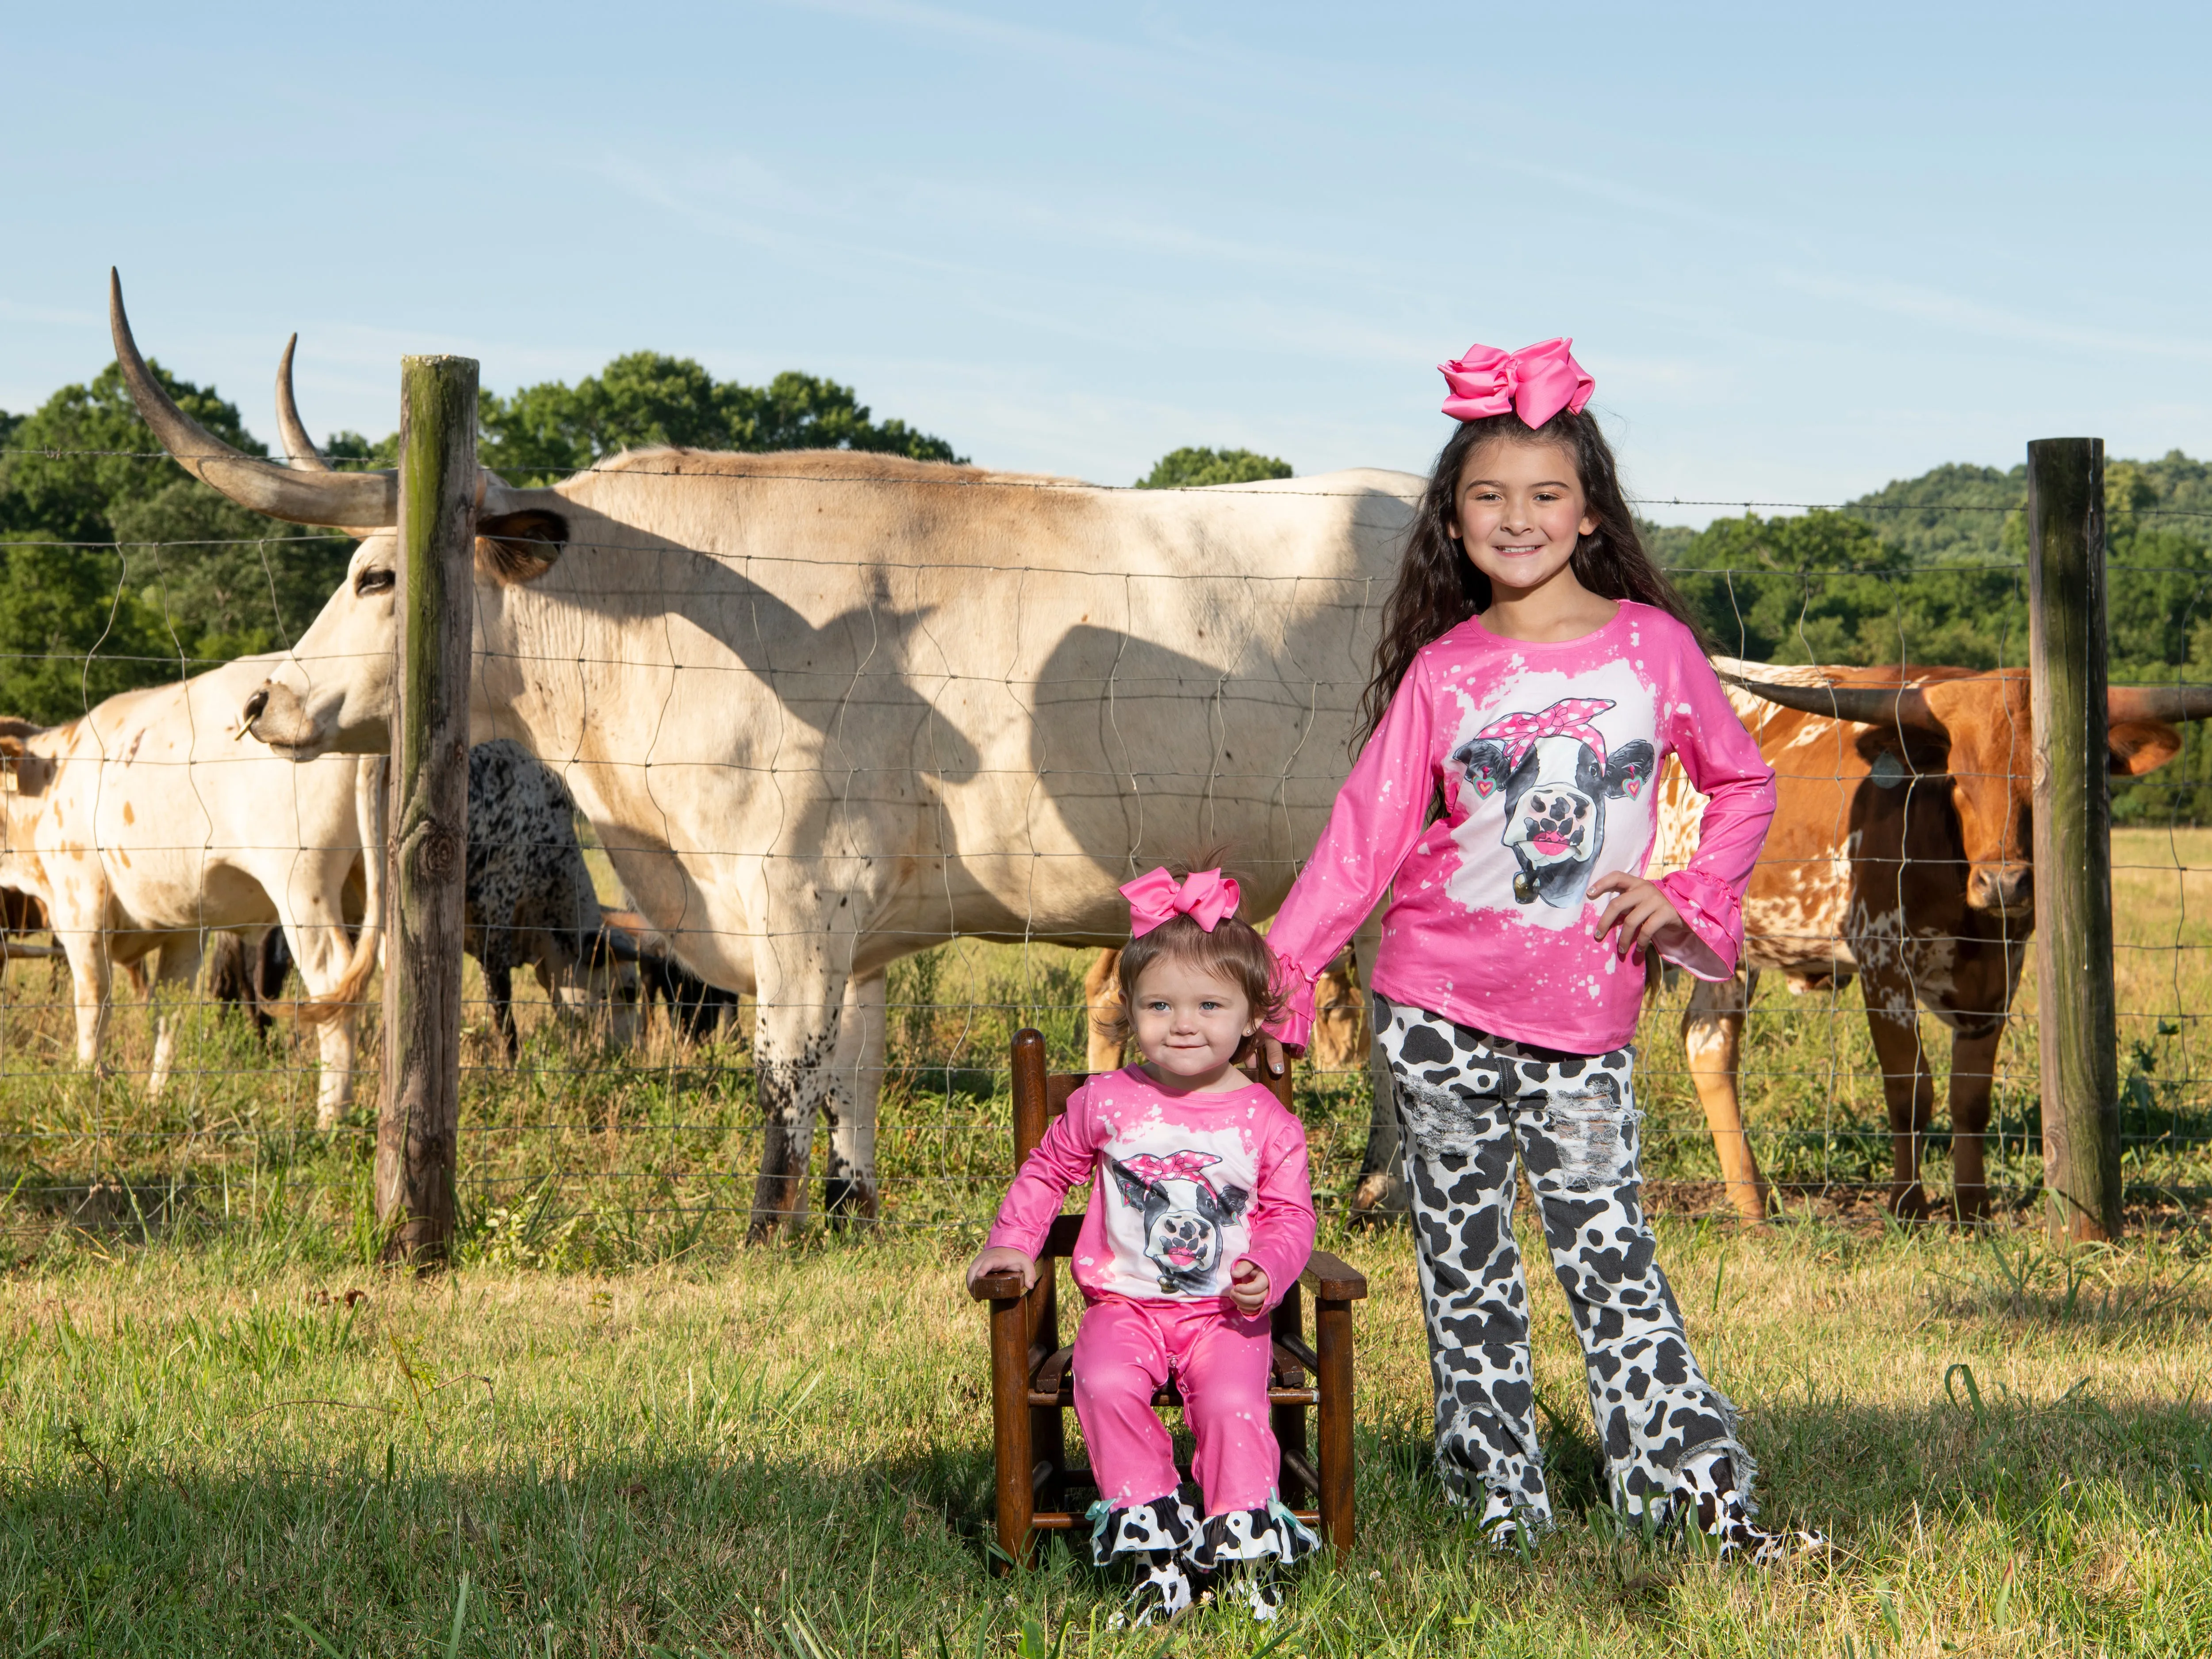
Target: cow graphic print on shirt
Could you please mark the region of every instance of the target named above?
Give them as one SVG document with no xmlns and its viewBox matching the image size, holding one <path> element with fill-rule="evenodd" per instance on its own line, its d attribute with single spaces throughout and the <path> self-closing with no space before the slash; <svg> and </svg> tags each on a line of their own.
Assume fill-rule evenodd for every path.
<svg viewBox="0 0 2212 1659">
<path fill-rule="evenodd" d="M 1540 900 L 1558 909 L 1579 910 L 1604 842 L 1607 800 L 1647 796 L 1656 767 L 1656 752 L 1651 742 L 1636 738 L 1611 750 L 1593 720 L 1616 705 L 1607 698 L 1565 698 L 1535 713 L 1516 711 L 1488 723 L 1450 755 L 1478 802 L 1502 792 L 1504 822 L 1502 839 L 1520 866 L 1511 883 L 1514 899 L 1524 905 Z"/>
<path fill-rule="evenodd" d="M 1123 1200 L 1141 1216 L 1144 1257 L 1159 1273 L 1159 1294 L 1173 1297 L 1202 1295 L 1214 1289 L 1223 1261 L 1225 1228 L 1243 1215 L 1250 1198 L 1248 1189 L 1234 1185 L 1216 1186 L 1206 1172 L 1223 1160 L 1215 1155 L 1187 1148 L 1165 1155 L 1143 1154 L 1122 1161 L 1108 1158 L 1108 1166 Z"/>
</svg>

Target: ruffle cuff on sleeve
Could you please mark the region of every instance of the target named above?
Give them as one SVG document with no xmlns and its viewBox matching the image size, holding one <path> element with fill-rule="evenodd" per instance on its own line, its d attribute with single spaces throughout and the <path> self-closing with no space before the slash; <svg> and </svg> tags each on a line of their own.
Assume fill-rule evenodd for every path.
<svg viewBox="0 0 2212 1659">
<path fill-rule="evenodd" d="M 1693 933 L 1718 957 L 1724 968 L 1717 976 L 1701 972 L 1696 965 L 1662 953 L 1663 958 L 1700 979 L 1723 982 L 1735 974 L 1742 936 L 1741 902 L 1733 889 L 1713 878 L 1694 870 L 1684 870 L 1665 876 L 1656 884 L 1668 897 Z"/>
<path fill-rule="evenodd" d="M 1316 985 L 1319 973 L 1307 974 L 1297 963 L 1279 959 L 1277 985 L 1285 994 L 1283 1012 L 1278 1018 L 1263 1024 L 1263 1032 L 1278 1039 L 1286 1049 L 1303 1052 L 1308 1045 L 1316 1015 Z"/>
</svg>

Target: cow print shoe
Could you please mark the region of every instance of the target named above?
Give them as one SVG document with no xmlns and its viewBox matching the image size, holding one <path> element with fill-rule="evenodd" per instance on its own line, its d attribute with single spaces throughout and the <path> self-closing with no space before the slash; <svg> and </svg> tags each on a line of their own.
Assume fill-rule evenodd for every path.
<svg viewBox="0 0 2212 1659">
<path fill-rule="evenodd" d="M 1269 1622 L 1277 1617 L 1287 1596 L 1291 1577 L 1276 1559 L 1266 1559 L 1233 1565 L 1223 1576 L 1219 1597 L 1225 1605 L 1246 1606 L 1255 1622 Z"/>
<path fill-rule="evenodd" d="M 1108 1565 L 1116 1555 L 1133 1553 L 1176 1557 L 1189 1553 L 1200 1539 L 1197 1515 L 1178 1493 L 1171 1492 L 1156 1498 L 1116 1509 L 1103 1498 L 1091 1504 L 1085 1516 L 1093 1523 L 1090 1547 L 1094 1565 Z"/>
<path fill-rule="evenodd" d="M 1739 1489 L 1732 1460 L 1724 1453 L 1693 1458 L 1682 1465 L 1678 1500 L 1690 1508 L 1690 1517 L 1699 1532 L 1717 1542 L 1721 1560 L 1740 1559 L 1753 1566 L 1770 1567 L 1797 1556 L 1826 1553 L 1832 1547 L 1823 1534 L 1802 1530 L 1776 1531 L 1757 1526 L 1752 1518 L 1753 1505 Z"/>
<path fill-rule="evenodd" d="M 1289 1566 L 1320 1548 L 1320 1539 L 1277 1498 L 1271 1498 L 1265 1508 L 1231 1511 L 1206 1517 L 1190 1559 L 1200 1571 L 1211 1572 L 1239 1562 L 1258 1563 L 1271 1559 Z"/>
<path fill-rule="evenodd" d="M 1133 1557 L 1134 1584 L 1118 1618 L 1127 1628 L 1142 1628 L 1172 1621 L 1194 1606 L 1194 1593 L 1192 1577 L 1180 1559 L 1170 1551 L 1138 1552 Z"/>
</svg>

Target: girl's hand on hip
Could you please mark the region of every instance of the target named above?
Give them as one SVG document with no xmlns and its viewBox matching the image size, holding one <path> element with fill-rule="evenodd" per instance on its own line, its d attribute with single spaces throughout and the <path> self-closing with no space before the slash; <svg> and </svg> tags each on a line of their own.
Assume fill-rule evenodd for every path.
<svg viewBox="0 0 2212 1659">
<path fill-rule="evenodd" d="M 1271 1281 L 1266 1271 L 1249 1259 L 1242 1259 L 1232 1267 L 1230 1297 L 1240 1313 L 1247 1317 L 1256 1316 L 1266 1307 Z"/>
<path fill-rule="evenodd" d="M 999 1272 L 1015 1272 L 1020 1273 L 1023 1290 L 1025 1294 L 1035 1284 L 1037 1272 L 1036 1261 L 1025 1253 L 1012 1247 L 998 1246 L 984 1248 L 969 1266 L 966 1273 L 966 1285 L 972 1295 L 981 1279 Z"/>
<path fill-rule="evenodd" d="M 1617 932 L 1614 946 L 1620 957 L 1642 961 L 1641 951 L 1656 948 L 1663 957 L 1690 966 L 1709 957 L 1713 975 L 1718 975 L 1722 964 L 1717 955 L 1691 930 L 1662 889 L 1653 882 L 1623 872 L 1601 876 L 1587 890 L 1593 899 L 1609 893 L 1616 896 L 1602 913 L 1593 936 L 1601 940 Z"/>
</svg>

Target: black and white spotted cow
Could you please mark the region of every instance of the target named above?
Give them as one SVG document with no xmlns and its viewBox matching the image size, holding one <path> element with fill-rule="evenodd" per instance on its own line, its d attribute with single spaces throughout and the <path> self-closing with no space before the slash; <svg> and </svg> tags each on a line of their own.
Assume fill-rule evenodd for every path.
<svg viewBox="0 0 2212 1659">
<path fill-rule="evenodd" d="M 1607 799 L 1641 794 L 1651 786 L 1657 765 L 1653 744 L 1640 738 L 1622 744 L 1609 754 L 1589 720 L 1613 704 L 1602 699 L 1572 699 L 1532 714 L 1515 714 L 1493 723 L 1454 750 L 1452 758 L 1480 797 L 1503 789 L 1505 827 L 1502 838 L 1521 866 L 1512 883 L 1514 897 L 1523 905 L 1540 899 L 1556 908 L 1579 908 L 1604 839 Z"/>
<path fill-rule="evenodd" d="M 637 997 L 637 975 L 629 953 L 611 939 L 574 829 L 575 805 L 561 780 L 518 744 L 502 738 L 473 747 L 469 760 L 469 835 L 465 883 L 465 947 L 481 964 L 505 1053 L 511 1062 L 520 1055 L 519 1036 L 512 1010 L 512 972 L 516 965 L 530 964 L 557 1007 L 606 1001 L 611 1008 L 616 1041 L 626 1041 Z"/>
</svg>

